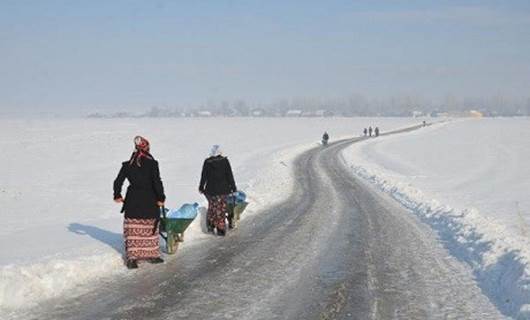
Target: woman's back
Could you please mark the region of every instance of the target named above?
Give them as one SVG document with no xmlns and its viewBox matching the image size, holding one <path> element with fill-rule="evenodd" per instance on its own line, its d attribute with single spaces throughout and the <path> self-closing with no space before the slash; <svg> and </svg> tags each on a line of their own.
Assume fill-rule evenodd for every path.
<svg viewBox="0 0 530 320">
<path fill-rule="evenodd" d="M 124 211 L 126 217 L 135 218 L 156 218 L 159 214 L 159 210 L 157 205 L 157 201 L 164 202 L 165 196 L 162 182 L 160 178 L 158 163 L 155 159 L 143 158 L 140 166 L 128 161 L 122 163 L 122 167 L 114 183 L 114 198 L 121 197 L 121 192 L 122 184 L 126 178 L 129 182 L 126 198 L 122 211 Z"/>
<path fill-rule="evenodd" d="M 210 157 L 204 161 L 202 174 L 201 178 L 200 189 L 210 195 L 221 195 L 228 194 L 236 190 L 234 179 L 230 164 L 227 158 L 219 155 L 218 156 Z"/>
<path fill-rule="evenodd" d="M 154 165 L 155 160 L 147 159 L 143 159 L 142 166 L 130 165 L 128 161 L 122 163 L 126 171 L 126 176 L 130 184 L 130 188 L 145 189 L 154 191 L 152 182 L 152 178 Z"/>
</svg>

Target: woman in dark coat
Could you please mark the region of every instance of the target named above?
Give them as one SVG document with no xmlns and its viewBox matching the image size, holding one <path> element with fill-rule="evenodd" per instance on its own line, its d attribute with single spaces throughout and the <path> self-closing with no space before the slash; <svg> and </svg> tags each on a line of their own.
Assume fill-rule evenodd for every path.
<svg viewBox="0 0 530 320">
<path fill-rule="evenodd" d="M 114 182 L 114 200 L 118 203 L 123 203 L 122 212 L 124 212 L 124 237 L 127 268 L 137 268 L 137 260 L 147 260 L 152 263 L 161 263 L 159 244 L 158 225 L 160 217 L 160 208 L 164 205 L 165 197 L 163 185 L 160 176 L 158 163 L 149 152 L 149 143 L 145 138 L 138 136 L 134 138 L 135 149 L 129 161 L 123 162 L 120 172 Z M 129 182 L 125 201 L 121 194 L 122 186 L 126 178 Z"/>
<path fill-rule="evenodd" d="M 225 217 L 227 212 L 227 198 L 229 194 L 237 191 L 231 167 L 227 158 L 223 156 L 219 145 L 214 145 L 211 150 L 210 157 L 204 160 L 199 188 L 199 192 L 204 193 L 208 201 L 207 223 L 208 227 L 208 231 L 212 232 L 215 227 L 218 235 L 226 235 Z"/>
</svg>

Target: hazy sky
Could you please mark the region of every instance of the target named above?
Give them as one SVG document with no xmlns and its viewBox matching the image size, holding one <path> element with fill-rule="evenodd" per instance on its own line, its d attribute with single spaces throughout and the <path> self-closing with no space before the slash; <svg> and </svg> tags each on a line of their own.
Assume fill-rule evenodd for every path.
<svg viewBox="0 0 530 320">
<path fill-rule="evenodd" d="M 374 97 L 409 94 L 431 98 L 451 94 L 459 96 L 482 96 L 496 94 L 519 97 L 530 96 L 530 1 L 331 1 L 264 1 L 87 1 L 46 1 L 0 0 L 0 113 L 66 110 L 81 113 L 113 107 L 143 109 L 154 105 L 173 106 L 236 98 L 267 102 L 277 98 L 301 96 L 332 97 L 358 93 Z"/>
</svg>

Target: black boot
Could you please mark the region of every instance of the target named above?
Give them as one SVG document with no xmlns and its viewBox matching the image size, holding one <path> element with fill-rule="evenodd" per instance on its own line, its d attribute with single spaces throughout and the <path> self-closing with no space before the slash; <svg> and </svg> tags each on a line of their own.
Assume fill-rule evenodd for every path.
<svg viewBox="0 0 530 320">
<path fill-rule="evenodd" d="M 156 258 L 152 258 L 148 259 L 148 263 L 149 262 L 153 264 L 157 264 L 162 263 L 165 261 L 162 258 L 158 257 Z"/>
<path fill-rule="evenodd" d="M 217 229 L 217 235 L 221 236 L 225 236 L 226 235 L 226 231 L 223 229 Z"/>
<path fill-rule="evenodd" d="M 127 260 L 126 265 L 128 269 L 137 269 L 138 267 L 137 261 L 135 260 Z"/>
</svg>

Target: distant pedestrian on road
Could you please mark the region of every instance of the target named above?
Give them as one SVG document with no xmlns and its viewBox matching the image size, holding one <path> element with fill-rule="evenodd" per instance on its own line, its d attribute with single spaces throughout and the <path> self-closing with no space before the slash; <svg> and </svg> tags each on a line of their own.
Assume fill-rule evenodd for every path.
<svg viewBox="0 0 530 320">
<path fill-rule="evenodd" d="M 237 191 L 235 182 L 229 160 L 222 155 L 222 151 L 219 145 L 214 145 L 211 150 L 209 158 L 204 160 L 199 188 L 199 192 L 204 194 L 208 200 L 207 223 L 208 232 L 212 232 L 216 229 L 218 235 L 222 236 L 226 235 L 226 227 L 225 219 L 228 212 L 227 199 L 229 194 Z"/>
<path fill-rule="evenodd" d="M 372 132 L 373 130 L 371 126 L 370 126 L 368 130 L 370 138 L 372 136 Z"/>
<path fill-rule="evenodd" d="M 366 138 L 368 131 L 368 129 L 366 128 L 364 128 L 363 133 Z"/>
<path fill-rule="evenodd" d="M 323 145 L 327 145 L 329 140 L 329 134 L 326 132 L 325 131 L 322 137 L 322 143 Z"/>
<path fill-rule="evenodd" d="M 423 127 L 426 127 L 426 122 L 425 119 L 422 123 Z"/>
<path fill-rule="evenodd" d="M 162 263 L 163 261 L 160 257 L 158 225 L 160 217 L 160 208 L 164 205 L 165 197 L 164 190 L 160 175 L 158 163 L 150 153 L 150 145 L 147 139 L 137 135 L 134 139 L 135 150 L 129 161 L 123 162 L 119 173 L 114 182 L 114 202 L 123 203 L 122 212 L 124 212 L 124 225 L 123 229 L 125 246 L 126 265 L 130 270 L 138 267 L 137 260 L 146 260 L 152 263 Z M 126 178 L 129 182 L 125 199 L 121 195 L 122 186 Z"/>
<path fill-rule="evenodd" d="M 377 126 L 374 131 L 375 132 L 375 136 L 378 137 L 379 135 L 379 129 Z"/>
</svg>

